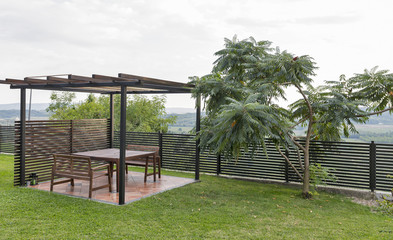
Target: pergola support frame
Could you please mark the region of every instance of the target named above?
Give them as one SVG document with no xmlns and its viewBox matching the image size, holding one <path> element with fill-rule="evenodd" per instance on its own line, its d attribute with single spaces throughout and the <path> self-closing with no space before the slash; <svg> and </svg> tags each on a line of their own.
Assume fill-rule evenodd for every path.
<svg viewBox="0 0 393 240">
<path fill-rule="evenodd" d="M 24 186 L 26 185 L 25 172 L 25 154 L 26 146 L 25 142 L 26 136 L 26 89 L 22 88 L 20 94 L 20 127 L 21 131 L 20 136 L 20 180 L 20 186 Z"/>
<path fill-rule="evenodd" d="M 61 91 L 84 92 L 92 93 L 109 94 L 110 98 L 110 119 L 108 128 L 109 142 L 109 147 L 114 148 L 114 94 L 121 94 L 120 109 L 120 159 L 118 168 L 119 190 L 119 205 L 125 204 L 125 168 L 126 146 L 126 128 L 127 94 L 171 94 L 175 93 L 184 94 L 190 94 L 195 85 L 133 75 L 121 73 L 116 77 L 107 76 L 94 74 L 90 77 L 68 74 L 62 74 L 41 76 L 27 77 L 23 80 L 6 78 L 6 80 L 0 80 L 0 84 L 9 84 L 11 89 L 20 89 L 21 96 L 20 97 L 20 150 L 20 186 L 26 186 L 26 89 L 31 89 Z M 199 140 L 196 140 L 195 170 L 195 179 L 199 180 L 200 155 Z M 198 136 L 200 129 L 201 103 L 201 99 L 199 95 L 196 101 L 197 105 L 196 120 L 196 131 Z"/>
</svg>

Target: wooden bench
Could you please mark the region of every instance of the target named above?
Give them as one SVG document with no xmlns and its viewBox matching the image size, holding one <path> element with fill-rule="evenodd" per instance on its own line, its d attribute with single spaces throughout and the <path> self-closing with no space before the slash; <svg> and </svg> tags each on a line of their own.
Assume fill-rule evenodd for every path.
<svg viewBox="0 0 393 240">
<path fill-rule="evenodd" d="M 127 145 L 127 150 L 137 151 L 141 151 L 156 152 L 156 156 L 153 160 L 153 156 L 151 156 L 147 158 L 142 158 L 130 160 L 126 160 L 125 162 L 126 166 L 126 172 L 128 175 L 128 165 L 145 167 L 144 183 L 145 182 L 147 181 L 147 176 L 156 175 L 157 173 L 155 169 L 156 168 L 153 168 L 153 172 L 151 173 L 148 172 L 148 167 L 154 165 L 154 160 L 155 162 L 156 166 L 158 166 L 158 174 L 160 179 L 161 177 L 161 166 L 159 152 L 160 148 L 155 146 L 135 145 Z"/>
<path fill-rule="evenodd" d="M 86 180 L 89 181 L 89 198 L 93 197 L 92 196 L 92 191 L 104 188 L 109 187 L 109 192 L 113 191 L 112 190 L 112 181 L 110 171 L 110 166 L 108 163 L 99 161 L 93 161 L 88 157 L 60 154 L 54 154 L 54 163 L 52 168 L 52 172 L 50 190 L 52 193 L 54 185 L 70 182 L 73 187 L 74 185 L 74 179 Z M 107 175 L 108 179 L 108 184 L 96 187 L 93 188 L 93 179 L 104 176 Z M 69 178 L 69 179 L 54 182 L 54 177 Z M 108 171 L 101 171 L 106 170 Z"/>
</svg>

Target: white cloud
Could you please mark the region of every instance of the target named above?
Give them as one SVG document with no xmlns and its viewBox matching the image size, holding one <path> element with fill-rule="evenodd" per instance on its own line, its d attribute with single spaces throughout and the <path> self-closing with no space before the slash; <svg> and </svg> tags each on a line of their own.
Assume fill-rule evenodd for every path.
<svg viewBox="0 0 393 240">
<path fill-rule="evenodd" d="M 166 1 L 143 0 L 135 1 L 120 0 L 116 1 L 92 0 L 81 1 L 73 0 L 42 0 L 38 1 L 26 0 L 22 1 L 2 0 L 0 4 L 0 78 L 22 78 L 26 76 L 65 73 L 88 75 L 95 73 L 114 75 L 121 72 L 186 82 L 189 76 L 206 74 L 210 72 L 215 52 L 222 48 L 224 37 L 231 38 L 235 33 L 241 38 L 253 36 L 258 40 L 269 40 L 280 47 L 298 55 L 308 54 L 314 57 L 319 66 L 317 82 L 327 79 L 336 79 L 342 73 L 349 75 L 377 65 L 392 69 L 390 57 L 393 50 L 391 43 L 393 39 L 390 29 L 393 16 L 390 12 L 393 5 L 392 1 L 369 1 L 365 0 L 331 1 L 292 0 L 264 1 L 251 0 L 241 1 L 176 0 Z M 19 102 L 18 91 L 0 85 L 0 103 Z M 168 106 L 192 107 L 193 101 L 181 96 L 174 97 L 168 96 Z M 34 102 L 49 102 L 49 93 L 42 92 L 34 95 Z"/>
</svg>

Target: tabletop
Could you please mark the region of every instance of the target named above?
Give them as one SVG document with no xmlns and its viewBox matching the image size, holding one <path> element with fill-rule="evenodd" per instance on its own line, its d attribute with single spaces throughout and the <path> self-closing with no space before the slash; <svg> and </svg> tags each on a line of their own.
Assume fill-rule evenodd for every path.
<svg viewBox="0 0 393 240">
<path fill-rule="evenodd" d="M 104 149 L 89 151 L 73 153 L 73 155 L 84 156 L 91 157 L 89 158 L 100 160 L 112 161 L 116 162 L 119 160 L 120 156 L 120 150 L 115 148 L 107 148 L 109 149 Z M 138 158 L 150 156 L 156 154 L 156 152 L 152 151 L 151 152 L 147 151 L 136 151 L 126 150 L 126 160 L 130 160 L 134 158 Z"/>
</svg>

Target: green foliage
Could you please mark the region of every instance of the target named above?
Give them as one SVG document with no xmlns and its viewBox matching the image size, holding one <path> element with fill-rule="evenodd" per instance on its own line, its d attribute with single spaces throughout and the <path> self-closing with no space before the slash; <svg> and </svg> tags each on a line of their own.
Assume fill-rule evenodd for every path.
<svg viewBox="0 0 393 240">
<path fill-rule="evenodd" d="M 154 96 L 151 100 L 145 97 L 140 95 L 133 95 L 133 97 L 128 100 L 127 109 L 127 131 L 148 132 L 156 132 L 160 131 L 166 133 L 168 130 L 168 125 L 176 122 L 176 116 L 171 116 L 167 117 L 165 110 L 165 104 L 166 100 L 165 96 Z"/>
<path fill-rule="evenodd" d="M 165 96 L 155 96 L 151 99 L 137 95 L 132 95 L 127 101 L 127 131 L 152 132 L 156 132 L 160 131 L 164 132 L 168 132 L 168 125 L 177 121 L 175 116 L 166 117 L 165 106 L 166 99 Z M 53 92 L 51 96 L 51 103 L 47 110 L 51 115 L 50 119 L 66 119 L 70 120 L 75 119 L 96 119 L 109 118 L 110 113 L 109 96 L 100 95 L 98 98 L 91 93 L 86 100 L 79 103 L 75 103 L 71 102 L 75 99 L 75 94 L 66 92 L 60 93 Z M 119 131 L 120 101 L 120 96 L 115 96 L 115 129 Z"/>
<path fill-rule="evenodd" d="M 311 58 L 307 56 L 296 57 L 288 52 L 273 51 L 268 41 L 257 42 L 252 37 L 240 41 L 235 37 L 231 40 L 225 38 L 225 49 L 216 52 L 217 59 L 214 63 L 212 73 L 201 78 L 191 77 L 191 83 L 196 85 L 192 96 L 200 95 L 205 102 L 207 116 L 202 121 L 202 130 L 200 134 L 202 148 L 209 148 L 214 152 L 237 158 L 242 150 L 255 150 L 256 146 L 260 145 L 264 146 L 265 137 L 272 138 L 277 145 L 292 146 L 293 144 L 289 136 L 292 131 L 290 127 L 291 123 L 289 112 L 275 104 L 271 101 L 285 96 L 285 88 L 291 84 L 308 84 L 313 80 L 309 77 L 313 75 L 315 67 Z"/>
<path fill-rule="evenodd" d="M 307 98 L 311 105 L 313 113 L 313 118 L 312 133 L 311 139 L 315 140 L 330 141 L 340 141 L 342 136 L 348 137 L 351 133 L 354 134 L 358 133 L 354 124 L 365 123 L 368 119 L 365 115 L 367 113 L 358 107 L 365 103 L 362 101 L 350 100 L 346 95 L 336 90 L 334 86 L 327 85 L 314 89 L 310 86 L 308 91 L 305 92 Z M 306 118 L 309 114 L 309 110 L 305 99 L 300 99 L 290 105 L 289 106 L 293 119 L 301 119 Z"/>
<path fill-rule="evenodd" d="M 384 197 L 383 196 L 383 200 L 377 200 L 378 204 L 379 204 L 378 209 L 380 211 L 385 214 L 389 215 L 393 215 L 393 202 L 389 200 Z"/>
<path fill-rule="evenodd" d="M 389 215 L 393 215 L 393 201 L 388 199 L 384 196 L 383 195 L 383 200 L 379 200 L 377 201 L 379 205 L 379 210 L 384 213 Z M 387 178 L 393 179 L 393 176 L 391 175 L 387 175 Z M 393 189 L 392 187 L 391 194 L 393 198 Z"/>
<path fill-rule="evenodd" d="M 365 100 L 369 111 L 380 111 L 393 106 L 393 74 L 386 70 L 382 70 L 378 71 L 378 67 L 377 66 L 369 70 L 365 69 L 363 74 L 355 74 L 355 76 L 349 79 L 348 78 L 349 86 L 352 89 L 351 94 L 352 99 L 358 99 Z"/>
<path fill-rule="evenodd" d="M 254 94 L 248 96 L 245 100 L 241 102 L 231 98 L 225 99 L 230 102 L 222 106 L 214 119 L 204 118 L 203 126 L 201 133 L 201 145 L 202 149 L 213 146 L 215 154 L 224 153 L 227 157 L 231 156 L 237 159 L 240 155 L 242 149 L 248 151 L 250 147 L 253 153 L 261 145 L 265 150 L 265 136 L 269 136 L 275 141 L 280 142 L 285 135 L 281 134 L 281 129 L 275 128 L 278 125 L 284 126 L 288 125 L 282 117 L 285 112 L 280 108 L 275 108 L 271 106 L 260 104 L 254 100 L 261 94 Z M 210 124 L 210 128 L 205 127 Z"/>
<path fill-rule="evenodd" d="M 314 70 L 317 68 L 312 58 L 306 55 L 302 56 L 296 56 L 286 51 L 273 50 L 268 41 L 257 41 L 252 37 L 239 41 L 236 36 L 231 40 L 225 39 L 224 49 L 214 53 L 218 57 L 215 62 L 211 73 L 202 77 L 192 77 L 190 82 L 196 86 L 193 92 L 193 97 L 201 96 L 205 103 L 207 116 L 202 121 L 202 130 L 197 137 L 201 139 L 200 148 L 208 149 L 217 154 L 223 154 L 237 159 L 244 148 L 247 153 L 251 148 L 251 155 L 259 144 L 264 147 L 264 139 L 269 138 L 273 139 L 277 149 L 293 147 L 303 151 L 305 166 L 309 165 L 310 140 L 335 141 L 341 140 L 341 136 L 347 137 L 357 132 L 355 124 L 367 122 L 369 116 L 387 111 L 393 112 L 393 74 L 388 74 L 387 70 L 379 71 L 374 68 L 362 74 L 358 74 L 347 80 L 343 74 L 338 81 L 328 81 L 326 85 L 317 88 L 313 87 Z M 289 86 L 294 87 L 300 95 L 300 99 L 289 105 L 289 110 L 280 108 L 274 101 L 285 98 L 285 89 Z M 304 181 L 303 196 L 309 196 L 309 170 L 301 166 L 298 170 L 291 164 L 297 174 Z M 294 135 L 292 130 L 299 125 L 308 128 L 302 142 Z M 280 153 L 285 159 L 284 154 Z"/>
<path fill-rule="evenodd" d="M 336 182 L 337 178 L 336 177 L 333 173 L 335 170 L 335 169 L 324 167 L 319 163 L 315 163 L 310 165 L 310 180 L 313 185 L 315 190 L 317 190 L 317 186 L 320 185 L 326 185 L 328 181 L 332 182 Z"/>
</svg>

